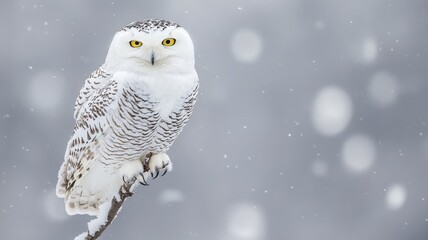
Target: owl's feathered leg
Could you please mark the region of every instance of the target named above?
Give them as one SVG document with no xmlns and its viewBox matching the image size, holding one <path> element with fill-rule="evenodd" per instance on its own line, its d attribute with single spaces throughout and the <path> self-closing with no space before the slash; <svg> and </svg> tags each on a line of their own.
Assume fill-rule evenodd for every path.
<svg viewBox="0 0 428 240">
<path fill-rule="evenodd" d="M 148 170 L 153 180 L 154 179 L 158 177 L 160 172 L 162 172 L 162 176 L 163 176 L 168 172 L 172 171 L 172 163 L 169 157 L 166 153 L 160 153 L 156 154 L 153 154 L 150 158 L 148 162 Z"/>
<path fill-rule="evenodd" d="M 152 179 L 157 178 L 161 172 L 161 176 L 165 175 L 168 172 L 172 171 L 172 163 L 168 155 L 164 153 L 160 153 L 156 154 L 149 153 L 149 154 L 142 156 L 139 161 L 135 161 L 125 164 L 121 167 L 122 173 L 122 179 L 124 183 L 138 182 L 142 185 L 147 186 L 150 184 L 147 181 L 150 175 Z"/>
<path fill-rule="evenodd" d="M 149 185 L 145 179 L 144 173 L 141 173 L 135 177 L 130 179 L 125 176 L 126 175 L 122 176 L 122 179 L 124 183 L 135 182 L 137 179 L 140 184 L 145 186 L 149 186 Z"/>
<path fill-rule="evenodd" d="M 141 156 L 140 160 L 136 160 L 123 165 L 121 168 L 122 172 L 122 177 L 123 183 L 140 183 L 141 185 L 148 186 L 147 180 L 149 176 L 148 167 L 146 167 L 144 162 L 143 161 Z M 148 162 L 148 156 L 143 157 L 146 158 Z"/>
</svg>

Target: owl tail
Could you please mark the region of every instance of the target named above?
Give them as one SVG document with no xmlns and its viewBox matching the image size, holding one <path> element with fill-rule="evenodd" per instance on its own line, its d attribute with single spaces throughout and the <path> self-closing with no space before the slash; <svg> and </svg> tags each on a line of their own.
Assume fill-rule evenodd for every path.
<svg viewBox="0 0 428 240">
<path fill-rule="evenodd" d="M 60 187 L 56 194 L 59 196 L 64 192 L 65 204 L 66 212 L 70 215 L 82 214 L 93 215 L 98 215 L 100 205 L 108 201 L 111 201 L 113 197 L 117 194 L 123 182 L 122 178 L 118 175 L 111 174 L 102 164 L 97 164 L 97 166 L 92 166 L 91 171 L 75 181 L 74 185 L 67 191 Z"/>
</svg>

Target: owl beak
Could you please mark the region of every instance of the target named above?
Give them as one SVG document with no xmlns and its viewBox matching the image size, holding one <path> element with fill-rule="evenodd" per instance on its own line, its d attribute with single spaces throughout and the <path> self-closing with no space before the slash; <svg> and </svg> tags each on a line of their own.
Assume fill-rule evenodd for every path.
<svg viewBox="0 0 428 240">
<path fill-rule="evenodd" d="M 153 51 L 151 54 L 151 64 L 154 65 L 155 61 L 155 56 Z"/>
</svg>

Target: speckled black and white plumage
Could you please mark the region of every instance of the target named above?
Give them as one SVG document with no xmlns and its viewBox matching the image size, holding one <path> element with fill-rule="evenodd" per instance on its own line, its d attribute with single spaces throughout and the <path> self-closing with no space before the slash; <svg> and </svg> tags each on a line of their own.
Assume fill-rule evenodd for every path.
<svg viewBox="0 0 428 240">
<path fill-rule="evenodd" d="M 149 20 L 145 20 L 133 22 L 127 25 L 120 30 L 121 31 L 127 31 L 131 29 L 132 28 L 136 29 L 139 31 L 148 33 L 151 31 L 162 31 L 169 27 L 180 27 L 180 25 L 170 21 L 162 19 L 147 19 Z"/>
<path fill-rule="evenodd" d="M 96 215 L 101 204 L 110 200 L 119 190 L 124 181 L 137 178 L 145 183 L 148 176 L 143 174 L 144 170 L 143 162 L 146 155 L 152 156 L 149 161 L 150 174 L 157 173 L 160 168 L 170 172 L 172 164 L 166 153 L 191 116 L 198 92 L 198 79 L 194 66 L 193 43 L 184 28 L 176 29 L 178 25 L 164 20 L 147 20 L 130 24 L 116 34 L 104 64 L 90 75 L 76 100 L 74 114 L 76 122 L 73 134 L 67 146 L 64 162 L 60 168 L 57 186 L 57 195 L 65 199 L 67 213 Z M 161 46 L 162 40 L 172 36 L 177 40 L 177 44 L 171 47 Z M 141 49 L 131 49 L 128 43 L 132 38 L 143 42 Z M 156 27 L 158 31 L 151 31 Z"/>
<path fill-rule="evenodd" d="M 87 80 L 86 79 L 85 84 L 83 87 L 80 91 L 78 98 L 76 100 L 74 108 L 74 117 L 76 120 L 79 118 L 80 110 L 83 104 L 87 102 L 88 101 L 90 96 L 91 96 L 98 90 L 104 87 L 110 78 L 112 74 L 107 73 L 102 65 L 101 67 L 91 73 Z"/>
</svg>

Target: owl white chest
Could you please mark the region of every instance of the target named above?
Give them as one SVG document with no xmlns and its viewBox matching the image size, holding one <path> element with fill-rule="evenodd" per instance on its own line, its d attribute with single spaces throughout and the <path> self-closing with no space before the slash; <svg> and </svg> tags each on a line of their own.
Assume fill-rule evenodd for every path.
<svg viewBox="0 0 428 240">
<path fill-rule="evenodd" d="M 184 98 L 188 96 L 195 87 L 197 83 L 198 79 L 196 72 L 193 72 L 188 74 L 146 73 L 143 75 L 124 72 L 116 73 L 118 79 L 129 84 L 139 92 L 149 95 L 151 100 L 156 101 L 157 103 L 155 111 L 159 112 L 162 119 L 167 119 L 171 112 L 181 107 L 183 103 Z"/>
</svg>

